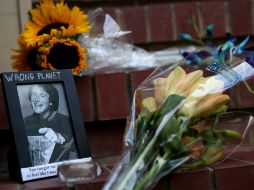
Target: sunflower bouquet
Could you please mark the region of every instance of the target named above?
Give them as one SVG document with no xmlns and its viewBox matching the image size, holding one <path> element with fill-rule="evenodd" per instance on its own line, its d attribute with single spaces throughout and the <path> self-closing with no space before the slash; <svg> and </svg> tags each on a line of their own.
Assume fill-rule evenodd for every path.
<svg viewBox="0 0 254 190">
<path fill-rule="evenodd" d="M 230 98 L 225 91 L 244 79 L 248 79 L 254 75 L 254 68 L 246 62 L 235 58 L 231 60 L 232 67 L 218 62 L 214 59 L 214 56 L 208 56 L 205 61 L 210 63 L 207 69 L 218 74 L 211 76 L 205 76 L 203 70 L 199 70 L 188 72 L 180 64 L 176 64 L 168 68 L 164 67 L 160 67 L 151 74 L 136 90 L 134 96 L 130 118 L 127 123 L 127 126 L 124 138 L 124 152 L 121 160 L 117 165 L 103 188 L 105 190 L 137 190 L 150 189 L 161 178 L 165 175 L 179 168 L 191 169 L 204 166 L 208 166 L 227 158 L 242 143 L 248 129 L 253 122 L 253 117 L 248 116 L 248 123 L 242 123 L 241 129 L 228 125 L 229 121 L 224 128 L 222 124 L 231 117 L 227 111 L 226 113 Z M 234 119 L 238 118 L 235 114 Z"/>
<path fill-rule="evenodd" d="M 25 25 L 25 29 L 18 37 L 18 43 L 20 47 L 12 57 L 12 68 L 19 71 L 38 70 L 71 69 L 73 74 L 79 76 L 97 72 L 114 72 L 119 70 L 153 68 L 160 65 L 171 64 L 175 61 L 181 60 L 182 56 L 180 52 L 187 51 L 193 51 L 198 48 L 191 46 L 170 48 L 153 52 L 149 52 L 130 43 L 122 42 L 121 37 L 131 33 L 131 31 L 122 31 L 117 22 L 109 15 L 104 13 L 102 9 L 98 8 L 85 13 L 75 6 L 71 9 L 62 1 L 56 3 L 52 0 L 42 0 L 37 6 L 29 11 L 30 20 Z"/>
<path fill-rule="evenodd" d="M 25 25 L 25 29 L 18 37 L 18 41 L 20 48 L 19 50 L 15 50 L 16 54 L 12 56 L 13 63 L 12 64 L 13 69 L 24 71 L 25 70 L 35 70 L 48 69 L 52 70 L 59 69 L 71 69 L 74 75 L 78 75 L 80 71 L 87 68 L 87 50 L 79 44 L 77 40 L 80 34 L 89 32 L 91 28 L 87 15 L 77 7 L 70 8 L 62 1 L 56 4 L 51 0 L 43 0 L 42 2 L 30 11 L 30 20 Z"/>
</svg>

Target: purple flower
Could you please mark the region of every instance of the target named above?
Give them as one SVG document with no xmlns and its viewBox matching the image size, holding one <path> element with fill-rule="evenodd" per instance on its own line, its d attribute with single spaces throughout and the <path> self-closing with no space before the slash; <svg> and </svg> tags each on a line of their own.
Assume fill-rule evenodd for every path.
<svg viewBox="0 0 254 190">
<path fill-rule="evenodd" d="M 205 59 L 210 56 L 212 55 L 209 52 L 205 51 L 202 50 L 202 51 L 191 53 L 187 52 L 183 52 L 182 54 L 183 56 L 186 60 L 186 64 L 198 64 L 196 65 L 202 64 L 203 60 L 204 59 Z"/>
</svg>

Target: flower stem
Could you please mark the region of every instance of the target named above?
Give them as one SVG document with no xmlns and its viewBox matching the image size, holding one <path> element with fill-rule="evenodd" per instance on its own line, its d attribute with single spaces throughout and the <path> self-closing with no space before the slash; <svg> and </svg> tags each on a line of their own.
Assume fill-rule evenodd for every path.
<svg viewBox="0 0 254 190">
<path fill-rule="evenodd" d="M 136 181 L 137 179 L 134 179 L 135 181 L 131 181 L 133 180 L 133 178 L 137 177 L 137 172 L 141 171 L 140 170 L 140 166 L 141 166 L 147 163 L 144 163 L 146 158 L 149 157 L 150 152 L 153 150 L 156 140 L 154 137 L 146 147 L 142 153 L 137 157 L 137 159 L 132 166 L 128 168 L 130 168 L 129 170 L 127 169 L 119 178 L 119 182 L 116 182 L 112 189 L 117 190 L 123 190 L 132 186 L 130 183 L 136 184 Z"/>
<path fill-rule="evenodd" d="M 198 137 L 194 139 L 185 145 L 187 145 L 189 147 L 194 144 L 195 144 L 201 140 L 202 140 L 202 137 Z"/>
<path fill-rule="evenodd" d="M 152 167 L 147 174 L 145 174 L 144 178 L 140 180 L 139 181 L 135 187 L 134 190 L 140 190 L 144 189 L 149 182 L 153 179 L 155 179 L 158 174 L 162 171 L 162 169 L 165 165 L 171 158 L 172 154 L 168 152 L 164 152 L 166 153 L 162 156 L 164 157 L 158 156 L 156 157 L 156 161 L 152 166 Z M 203 139 L 201 137 L 197 137 L 187 144 L 186 143 L 187 147 L 189 147 L 194 144 L 195 144 L 201 140 Z"/>
<path fill-rule="evenodd" d="M 145 174 L 144 178 L 139 181 L 135 187 L 134 190 L 140 190 L 144 189 L 147 184 L 153 179 L 156 178 L 156 177 L 161 170 L 161 169 L 167 161 L 167 160 L 164 159 L 160 157 L 156 159 L 158 160 L 157 161 L 156 164 L 153 165 L 151 170 L 146 174 Z"/>
</svg>

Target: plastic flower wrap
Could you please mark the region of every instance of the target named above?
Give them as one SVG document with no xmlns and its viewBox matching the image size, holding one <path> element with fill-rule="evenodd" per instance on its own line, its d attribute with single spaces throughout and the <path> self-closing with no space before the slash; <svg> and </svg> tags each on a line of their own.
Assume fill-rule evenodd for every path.
<svg viewBox="0 0 254 190">
<path fill-rule="evenodd" d="M 88 13 L 91 23 L 92 27 L 90 33 L 84 33 L 79 36 L 78 40 L 81 45 L 82 46 L 87 48 L 89 58 L 88 59 L 88 69 L 81 71 L 83 75 L 97 72 L 110 73 L 108 72 L 124 71 L 133 69 L 137 70 L 141 69 L 152 68 L 164 65 L 171 65 L 176 62 L 181 60 L 183 58 L 182 53 L 185 51 L 194 51 L 198 49 L 196 46 L 191 46 L 173 47 L 160 50 L 156 51 L 151 51 L 149 52 L 142 48 L 134 45 L 123 40 L 124 35 L 130 35 L 132 31 L 122 31 L 120 27 L 116 21 L 109 15 L 104 13 L 101 8 L 98 8 Z"/>
<path fill-rule="evenodd" d="M 142 48 L 136 46 L 130 43 L 124 42 L 122 38 L 126 35 L 130 35 L 131 31 L 122 31 L 120 27 L 116 22 L 110 15 L 106 14 L 104 15 L 102 9 L 98 8 L 98 9 L 88 13 L 89 17 L 94 21 L 91 21 L 92 28 L 90 32 L 79 36 L 78 41 L 82 46 L 87 48 L 89 57 L 88 62 L 89 68 L 81 73 L 86 74 L 97 72 L 113 72 L 133 69 L 137 70 L 141 69 L 152 68 L 164 65 L 171 65 L 176 62 L 181 60 L 183 58 L 182 53 L 185 51 L 194 51 L 198 49 L 197 47 L 191 46 L 173 47 L 161 50 L 149 52 Z M 102 19 L 104 22 L 100 23 Z"/>
<path fill-rule="evenodd" d="M 254 74 L 254 68 L 246 62 L 235 58 L 231 59 L 230 66 L 219 62 L 210 52 L 206 52 L 206 56 L 205 61 L 210 63 L 206 70 L 211 71 L 211 76 L 204 76 L 204 71 L 198 70 L 192 72 L 188 72 L 181 66 L 185 63 L 183 62 L 170 67 L 160 67 L 151 74 L 135 91 L 132 107 L 124 138 L 124 152 L 121 160 L 115 168 L 109 179 L 104 186 L 103 190 L 133 190 L 150 189 L 163 176 L 179 168 L 195 168 L 203 166 L 208 166 L 225 159 L 242 143 L 248 128 L 253 124 L 253 116 L 247 115 L 247 122 L 242 122 L 240 127 L 232 127 L 228 121 L 238 118 L 235 116 L 231 116 L 226 112 L 230 98 L 225 91 L 235 85 L 241 80 L 251 78 Z M 212 75 L 214 71 L 216 74 Z"/>
</svg>

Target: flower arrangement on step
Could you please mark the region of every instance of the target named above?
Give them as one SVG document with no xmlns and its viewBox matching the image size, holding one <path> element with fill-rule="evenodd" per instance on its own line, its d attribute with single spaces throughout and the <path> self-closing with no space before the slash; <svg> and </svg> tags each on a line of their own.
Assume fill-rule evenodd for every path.
<svg viewBox="0 0 254 190">
<path fill-rule="evenodd" d="M 108 14 L 104 15 L 102 9 L 98 8 L 86 14 L 77 7 L 70 8 L 62 1 L 56 3 L 52 0 L 42 0 L 37 6 L 29 11 L 29 16 L 30 20 L 25 24 L 25 29 L 18 37 L 18 43 L 20 47 L 12 57 L 12 68 L 19 71 L 48 69 L 52 70 L 57 69 L 71 69 L 74 75 L 81 75 L 99 72 L 112 72 L 129 69 L 139 69 L 152 68 L 164 65 L 171 65 L 179 61 L 184 57 L 187 59 L 186 64 L 199 64 L 203 63 L 203 57 L 198 54 L 190 53 L 196 50 L 201 49 L 196 46 L 179 47 L 169 48 L 153 52 L 149 52 L 143 49 L 128 43 L 121 42 L 121 37 L 132 32 L 129 31 L 123 31 L 112 17 Z M 241 44 L 236 45 L 236 38 L 228 34 L 228 40 L 217 48 L 212 42 L 214 24 L 209 24 L 203 32 L 196 24 L 194 16 L 192 22 L 198 37 L 197 39 L 188 34 L 181 34 L 179 38 L 193 42 L 196 45 L 210 47 L 215 51 L 221 50 L 227 58 L 230 54 L 238 55 L 241 54 L 247 54 L 246 60 L 253 65 L 253 47 L 246 48 L 244 47 L 250 38 L 248 36 Z M 103 16 L 105 16 L 104 23 L 99 22 L 97 18 Z M 245 83 L 249 90 L 254 93 L 245 81 Z M 208 40 L 205 43 L 204 39 Z"/>
<path fill-rule="evenodd" d="M 140 69 L 155 67 L 160 65 L 171 64 L 182 59 L 182 55 L 178 52 L 197 50 L 194 46 L 190 46 L 181 48 L 171 48 L 153 52 L 149 52 L 132 44 L 121 41 L 121 37 L 132 32 L 129 31 L 122 31 L 116 21 L 109 14 L 104 14 L 102 9 L 98 8 L 85 13 L 76 6 L 70 8 L 62 1 L 56 3 L 52 0 L 42 0 L 39 4 L 29 11 L 29 16 L 30 20 L 25 24 L 25 29 L 18 37 L 18 43 L 20 47 L 12 56 L 12 68 L 19 71 L 40 70 L 45 69 L 49 70 L 60 69 L 71 69 L 74 75 L 82 75 L 99 72 L 115 72 L 121 70 L 131 69 L 135 68 Z M 100 20 L 104 20 L 103 24 Z"/>
<path fill-rule="evenodd" d="M 191 169 L 204 166 L 208 166 L 227 158 L 242 142 L 246 134 L 247 130 L 253 123 L 253 117 L 249 117 L 249 122 L 240 128 L 231 128 L 229 125 L 223 128 L 221 122 L 224 117 L 230 117 L 227 108 L 231 97 L 225 91 L 235 85 L 241 80 L 251 78 L 254 74 L 254 68 L 246 62 L 232 56 L 231 63 L 231 67 L 223 63 L 219 63 L 217 57 L 208 52 L 206 55 L 205 62 L 210 63 L 207 70 L 218 73 L 212 76 L 204 76 L 203 70 L 198 70 L 187 73 L 182 67 L 183 62 L 170 67 L 160 67 L 153 72 L 136 90 L 134 94 L 133 103 L 124 138 L 124 150 L 121 161 L 116 166 L 109 179 L 104 186 L 103 190 L 138 190 L 149 189 L 155 185 L 163 176 L 179 168 Z M 230 150 L 229 145 L 230 143 L 234 148 Z"/>
</svg>

